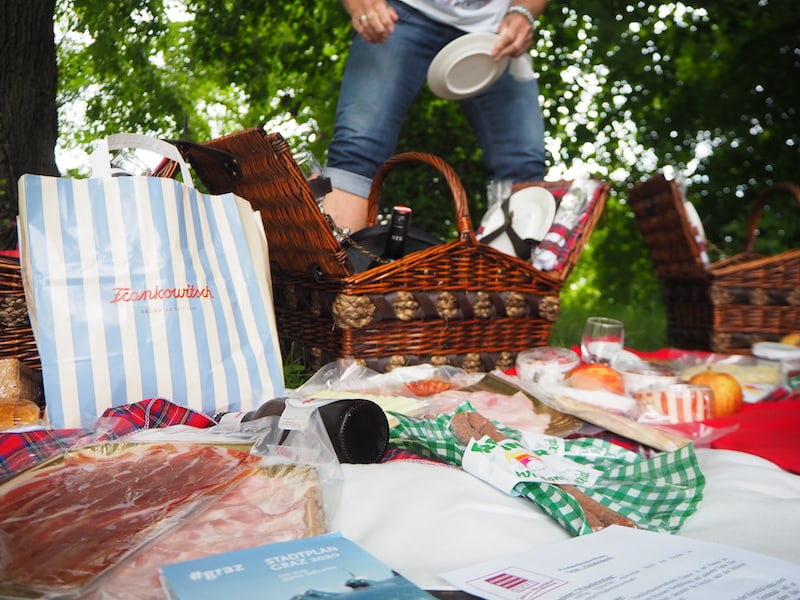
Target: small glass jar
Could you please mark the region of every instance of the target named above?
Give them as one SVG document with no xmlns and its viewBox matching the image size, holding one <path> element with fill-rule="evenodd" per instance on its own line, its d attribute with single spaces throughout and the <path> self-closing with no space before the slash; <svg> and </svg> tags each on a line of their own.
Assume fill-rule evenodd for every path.
<svg viewBox="0 0 800 600">
<path fill-rule="evenodd" d="M 639 390 L 651 387 L 663 387 L 679 383 L 679 374 L 669 367 L 657 364 L 648 363 L 626 365 L 622 368 L 621 373 L 624 389 L 626 394 L 632 396 Z"/>
<path fill-rule="evenodd" d="M 567 348 L 546 346 L 534 348 L 520 352 L 517 357 L 516 364 L 518 377 L 523 385 L 532 382 L 545 385 L 558 385 L 563 382 L 567 373 L 580 364 L 580 358 L 575 352 Z"/>
<path fill-rule="evenodd" d="M 753 343 L 752 352 L 756 359 L 757 364 L 776 367 L 780 372 L 780 383 L 793 390 L 800 390 L 800 347 L 782 343 L 770 342 Z"/>
</svg>

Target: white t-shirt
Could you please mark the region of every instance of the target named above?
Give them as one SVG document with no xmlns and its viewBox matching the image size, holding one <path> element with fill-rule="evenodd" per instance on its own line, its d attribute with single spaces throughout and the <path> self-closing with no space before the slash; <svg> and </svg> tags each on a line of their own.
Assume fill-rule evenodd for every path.
<svg viewBox="0 0 800 600">
<path fill-rule="evenodd" d="M 496 32 L 510 5 L 510 0 L 401 0 L 406 4 L 418 10 L 425 15 L 436 21 L 447 24 L 467 32 L 487 31 Z"/>
</svg>

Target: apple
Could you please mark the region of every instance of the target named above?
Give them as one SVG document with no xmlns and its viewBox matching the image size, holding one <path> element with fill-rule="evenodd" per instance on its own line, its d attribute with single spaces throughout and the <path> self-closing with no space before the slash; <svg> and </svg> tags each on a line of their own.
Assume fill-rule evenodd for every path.
<svg viewBox="0 0 800 600">
<path fill-rule="evenodd" d="M 703 385 L 712 389 L 711 412 L 713 417 L 725 417 L 736 413 L 741 409 L 743 402 L 743 392 L 741 384 L 733 375 L 727 373 L 714 371 L 709 369 L 696 374 L 689 379 L 688 383 L 694 385 Z"/>
<path fill-rule="evenodd" d="M 590 390 L 602 390 L 621 395 L 624 393 L 624 389 L 622 377 L 618 372 L 608 365 L 596 363 L 584 363 L 570 370 L 566 375 L 565 380 L 571 387 Z"/>
</svg>

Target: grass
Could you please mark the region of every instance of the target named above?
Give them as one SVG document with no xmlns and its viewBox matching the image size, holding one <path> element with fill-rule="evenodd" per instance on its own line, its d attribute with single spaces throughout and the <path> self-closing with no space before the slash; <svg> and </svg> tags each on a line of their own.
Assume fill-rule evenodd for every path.
<svg viewBox="0 0 800 600">
<path fill-rule="evenodd" d="M 625 347 L 646 352 L 667 346 L 666 331 L 666 315 L 662 304 L 656 303 L 651 305 L 639 306 L 623 306 L 612 304 L 591 307 L 568 305 L 562 305 L 559 318 L 552 328 L 550 338 L 550 345 L 568 347 L 579 345 L 582 331 L 586 319 L 591 316 L 602 316 L 620 319 L 625 325 Z"/>
<path fill-rule="evenodd" d="M 282 348 L 284 364 L 284 382 L 287 389 L 296 389 L 311 377 L 313 374 L 305 365 L 301 363 L 293 345 L 288 345 Z"/>
</svg>

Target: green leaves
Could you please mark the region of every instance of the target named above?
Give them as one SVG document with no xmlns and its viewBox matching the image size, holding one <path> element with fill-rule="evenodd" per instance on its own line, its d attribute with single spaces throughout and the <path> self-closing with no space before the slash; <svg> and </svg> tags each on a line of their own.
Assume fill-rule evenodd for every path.
<svg viewBox="0 0 800 600">
<path fill-rule="evenodd" d="M 742 248 L 745 219 L 759 191 L 776 181 L 796 179 L 800 157 L 798 106 L 800 71 L 800 14 L 789 1 L 720 0 L 652 3 L 613 0 L 550 3 L 540 22 L 532 58 L 539 78 L 553 178 L 571 169 L 608 178 L 616 186 L 604 215 L 579 264 L 564 295 L 586 304 L 610 297 L 620 303 L 647 302 L 659 292 L 624 196 L 628 186 L 664 168 L 688 175 L 688 195 L 695 202 L 712 244 L 728 256 Z M 85 106 L 86 120 L 72 120 L 62 109 L 60 146 L 79 147 L 113 131 L 137 131 L 198 141 L 261 123 L 269 123 L 297 145 L 310 148 L 322 161 L 332 132 L 337 95 L 352 32 L 349 17 L 339 2 L 229 0 L 59 0 L 56 18 L 60 39 L 61 106 Z M 475 225 L 485 209 L 485 179 L 479 149 L 456 104 L 438 99 L 425 89 L 405 123 L 398 149 L 429 152 L 446 158 L 461 177 L 468 195 Z M 414 225 L 448 238 L 455 234 L 451 194 L 438 175 L 425 168 L 405 170 L 387 181 L 385 207 L 396 197 L 414 204 Z M 800 227 L 796 203 L 778 198 L 763 212 L 758 248 L 769 254 L 800 244 Z M 183 16 L 176 18 L 175 6 L 183 7 Z"/>
</svg>

